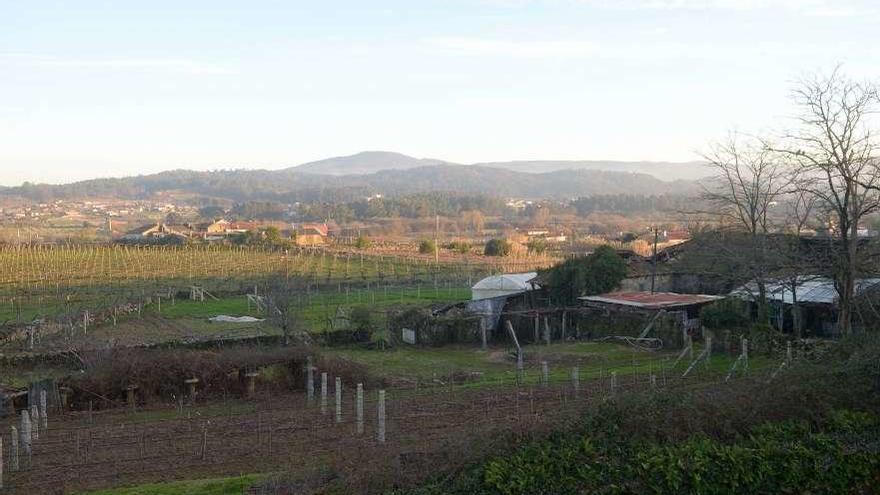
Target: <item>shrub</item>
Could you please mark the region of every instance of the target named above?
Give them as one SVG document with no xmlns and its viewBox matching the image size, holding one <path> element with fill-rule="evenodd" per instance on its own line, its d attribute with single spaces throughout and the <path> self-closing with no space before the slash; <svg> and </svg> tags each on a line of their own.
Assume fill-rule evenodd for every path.
<svg viewBox="0 0 880 495">
<path fill-rule="evenodd" d="M 419 245 L 419 253 L 424 254 L 434 254 L 437 252 L 438 248 L 436 244 L 433 240 L 426 239 L 421 241 Z"/>
<path fill-rule="evenodd" d="M 600 246 L 591 254 L 584 257 L 572 258 L 554 266 L 544 273 L 549 282 L 549 287 L 551 295 L 554 299 L 567 304 L 574 304 L 579 296 L 604 293 L 615 289 L 626 275 L 626 264 L 610 246 Z"/>
<path fill-rule="evenodd" d="M 448 244 L 448 249 L 452 250 L 460 254 L 466 254 L 470 252 L 471 246 L 467 242 L 461 241 L 454 241 Z"/>
<path fill-rule="evenodd" d="M 727 298 L 713 303 L 706 306 L 700 311 L 700 321 L 706 328 L 715 329 L 735 329 L 747 327 L 749 324 L 749 318 L 745 301 L 733 298 Z"/>
<path fill-rule="evenodd" d="M 542 254 L 546 251 L 547 247 L 547 242 L 543 239 L 537 238 L 529 240 L 527 244 L 528 252 L 534 254 Z"/>
<path fill-rule="evenodd" d="M 488 256 L 508 256 L 512 249 L 512 247 L 509 241 L 505 239 L 491 239 L 486 244 L 484 250 L 484 254 Z"/>
<path fill-rule="evenodd" d="M 355 243 L 355 247 L 359 249 L 367 249 L 371 247 L 372 243 L 370 239 L 368 237 L 364 236 L 360 236 L 356 239 Z"/>
</svg>

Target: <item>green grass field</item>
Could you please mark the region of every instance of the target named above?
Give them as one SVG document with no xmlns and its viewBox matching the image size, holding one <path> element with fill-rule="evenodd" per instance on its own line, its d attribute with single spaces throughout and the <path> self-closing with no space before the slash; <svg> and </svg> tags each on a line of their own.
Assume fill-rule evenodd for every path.
<svg viewBox="0 0 880 495">
<path fill-rule="evenodd" d="M 239 495 L 243 493 L 249 488 L 267 477 L 267 475 L 260 475 L 251 474 L 236 477 L 220 478 L 148 484 L 124 488 L 117 488 L 86 492 L 81 493 L 81 495 Z"/>
</svg>

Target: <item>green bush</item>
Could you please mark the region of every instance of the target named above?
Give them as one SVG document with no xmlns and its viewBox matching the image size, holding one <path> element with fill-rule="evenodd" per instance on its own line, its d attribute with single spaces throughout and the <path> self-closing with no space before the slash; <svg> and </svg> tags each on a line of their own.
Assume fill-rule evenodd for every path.
<svg viewBox="0 0 880 495">
<path fill-rule="evenodd" d="M 621 281 L 626 275 L 626 264 L 610 246 L 600 246 L 591 255 L 568 259 L 543 273 L 548 282 L 552 300 L 567 304 L 575 304 L 579 296 L 598 294 L 610 291 L 618 287 Z"/>
<path fill-rule="evenodd" d="M 469 243 L 462 241 L 454 241 L 448 244 L 447 248 L 456 252 L 460 254 L 465 254 L 469 253 L 471 249 L 471 245 Z"/>
<path fill-rule="evenodd" d="M 512 455 L 490 461 L 484 468 L 484 481 L 492 491 L 503 494 L 536 493 L 652 493 L 656 494 L 823 493 L 862 493 L 880 473 L 880 458 L 872 448 L 880 438 L 880 416 L 844 411 L 836 413 L 817 431 L 804 421 L 770 422 L 755 428 L 747 436 L 729 444 L 698 434 L 679 444 L 641 443 L 611 433 L 610 438 L 594 440 L 589 436 L 575 437 L 559 435 L 521 449 Z"/>
<path fill-rule="evenodd" d="M 527 246 L 529 253 L 534 254 L 542 254 L 546 251 L 547 247 L 547 243 L 544 239 L 536 238 L 528 241 Z"/>
<path fill-rule="evenodd" d="M 511 243 L 505 239 L 491 239 L 485 244 L 484 253 L 487 256 L 508 256 L 512 249 Z"/>
<path fill-rule="evenodd" d="M 355 242 L 355 247 L 359 249 L 367 249 L 372 246 L 372 242 L 368 237 L 364 236 L 359 236 Z"/>
<path fill-rule="evenodd" d="M 419 253 L 424 254 L 434 254 L 437 252 L 438 248 L 436 244 L 433 240 L 426 240 L 421 241 L 419 245 Z"/>
</svg>

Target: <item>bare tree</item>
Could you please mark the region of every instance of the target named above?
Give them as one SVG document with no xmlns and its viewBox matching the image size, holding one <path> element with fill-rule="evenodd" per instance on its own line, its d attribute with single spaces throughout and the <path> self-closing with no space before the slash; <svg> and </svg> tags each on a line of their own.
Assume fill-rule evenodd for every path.
<svg viewBox="0 0 880 495">
<path fill-rule="evenodd" d="M 297 329 L 298 321 L 297 306 L 295 300 L 296 294 L 302 285 L 300 279 L 288 277 L 285 273 L 268 278 L 264 284 L 262 297 L 264 302 L 267 320 L 277 326 L 282 331 L 283 345 L 289 345 L 293 332 Z"/>
<path fill-rule="evenodd" d="M 880 177 L 877 158 L 878 142 L 869 125 L 869 118 L 876 108 L 878 92 L 874 84 L 856 82 L 842 75 L 839 68 L 826 77 L 819 76 L 802 80 L 793 92 L 793 98 L 800 111 L 798 118 L 800 128 L 786 136 L 788 144 L 777 150 L 796 164 L 801 176 L 799 186 L 809 194 L 815 197 L 833 213 L 837 240 L 833 271 L 839 298 L 837 330 L 846 335 L 851 332 L 855 282 L 858 277 L 861 252 L 858 237 L 858 226 L 865 216 L 880 208 Z"/>
<path fill-rule="evenodd" d="M 716 144 L 703 156 L 716 175 L 704 185 L 703 197 L 712 207 L 712 213 L 718 217 L 723 225 L 737 232 L 746 234 L 749 245 L 746 255 L 751 279 L 756 282 L 758 294 L 758 303 L 762 308 L 766 302 L 766 278 L 770 270 L 770 261 L 766 244 L 767 236 L 773 228 L 771 210 L 785 193 L 791 181 L 791 175 L 766 144 L 760 139 L 731 133 L 725 141 Z"/>
</svg>

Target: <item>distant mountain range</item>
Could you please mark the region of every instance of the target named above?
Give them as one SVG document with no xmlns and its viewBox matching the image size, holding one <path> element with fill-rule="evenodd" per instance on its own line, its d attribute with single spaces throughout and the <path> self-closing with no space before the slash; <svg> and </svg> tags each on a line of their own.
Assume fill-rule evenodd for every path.
<svg viewBox="0 0 880 495">
<path fill-rule="evenodd" d="M 498 168 L 527 173 L 543 173 L 564 170 L 598 170 L 648 174 L 662 180 L 696 180 L 708 175 L 707 168 L 703 162 L 662 162 L 640 161 L 636 162 L 616 161 L 599 161 L 532 160 L 524 161 L 488 162 L 469 164 L 475 166 Z M 298 171 L 316 174 L 329 175 L 369 174 L 386 170 L 403 170 L 436 165 L 467 165 L 437 159 L 425 158 L 421 159 L 398 153 L 381 151 L 368 151 L 349 156 L 330 158 L 293 167 Z"/>
<path fill-rule="evenodd" d="M 355 155 L 328 159 L 279 170 L 223 170 L 206 172 L 178 170 L 143 176 L 88 180 L 64 185 L 30 184 L 0 190 L 0 195 L 22 196 L 41 201 L 62 198 L 148 198 L 160 193 L 174 193 L 242 201 L 246 200 L 301 201 L 348 201 L 374 194 L 393 196 L 433 191 L 487 194 L 498 197 L 539 198 L 567 198 L 605 194 L 631 194 L 644 195 L 694 192 L 697 185 L 691 180 L 703 175 L 701 165 L 694 163 L 682 163 L 562 161 L 500 162 L 470 165 L 455 164 L 431 159 L 418 159 L 397 153 L 383 152 L 364 152 Z"/>
</svg>

